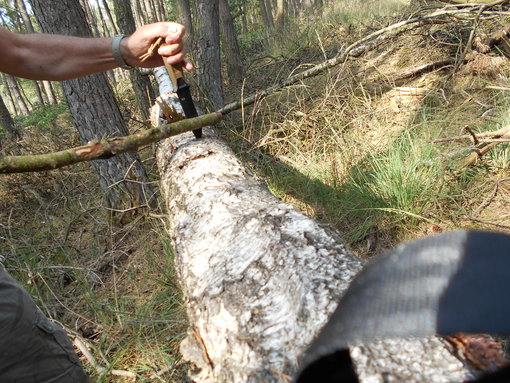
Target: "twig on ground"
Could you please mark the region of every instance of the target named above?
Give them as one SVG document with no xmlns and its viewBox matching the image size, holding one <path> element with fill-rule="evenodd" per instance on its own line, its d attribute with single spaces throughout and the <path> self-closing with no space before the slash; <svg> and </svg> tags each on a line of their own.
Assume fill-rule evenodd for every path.
<svg viewBox="0 0 510 383">
<path fill-rule="evenodd" d="M 432 140 L 431 143 L 440 143 L 456 141 L 461 141 L 469 138 L 475 145 L 471 152 L 464 160 L 460 166 L 461 169 L 471 165 L 476 162 L 476 160 L 500 143 L 510 142 L 510 126 L 504 127 L 496 131 L 479 133 L 476 134 L 467 126 L 463 128 L 470 134 L 451 137 Z"/>
<path fill-rule="evenodd" d="M 85 343 L 86 341 L 82 338 L 73 332 L 71 337 L 74 337 L 73 343 L 96 371 L 100 376 L 106 373 L 115 376 L 128 377 L 136 379 L 136 374 L 130 371 L 122 370 L 118 370 L 114 369 L 110 370 L 100 365 L 96 360 L 90 351 Z M 89 347 L 92 347 L 88 342 Z"/>
<path fill-rule="evenodd" d="M 473 133 L 478 141 L 484 142 L 484 138 L 487 137 L 493 138 L 494 137 L 499 137 L 507 132 L 507 127 L 502 129 L 495 130 L 491 132 L 475 133 L 474 134 L 471 130 L 470 134 L 464 134 L 460 136 L 447 137 L 443 138 L 437 138 L 429 142 L 436 144 L 442 142 L 460 141 L 472 138 Z M 510 126 L 508 129 L 510 130 Z"/>
<path fill-rule="evenodd" d="M 496 131 L 498 132 L 497 137 L 485 141 L 476 146 L 476 150 L 467 157 L 463 162 L 460 167 L 462 169 L 475 163 L 478 158 L 479 158 L 496 146 L 498 144 L 502 142 L 510 142 L 510 127 L 506 127 Z"/>
<path fill-rule="evenodd" d="M 496 182 L 496 183 L 490 195 L 486 197 L 482 203 L 478 206 L 472 214 L 472 218 L 475 218 L 479 216 L 482 210 L 486 208 L 492 201 L 496 196 L 499 188 L 499 182 Z"/>
<path fill-rule="evenodd" d="M 469 218 L 470 221 L 482 224 L 484 224 L 492 226 L 503 229 L 510 229 L 510 226 L 496 223 L 489 221 L 472 218 Z"/>
<path fill-rule="evenodd" d="M 510 87 L 496 86 L 487 86 L 486 89 L 490 89 L 506 91 L 510 91 Z"/>
<path fill-rule="evenodd" d="M 453 58 L 442 60 L 431 63 L 418 66 L 398 75 L 395 80 L 402 80 L 415 77 L 433 70 L 439 69 L 443 69 L 455 63 L 457 59 Z"/>
<path fill-rule="evenodd" d="M 415 17 L 388 26 L 368 35 L 352 44 L 336 55 L 336 56 L 317 65 L 312 68 L 291 76 L 280 83 L 260 91 L 241 100 L 224 106 L 218 112 L 225 114 L 252 104 L 288 86 L 317 75 L 333 67 L 343 63 L 352 57 L 357 57 L 376 47 L 403 32 L 415 27 L 416 24 L 437 23 L 443 23 L 445 18 L 462 14 L 471 14 L 474 12 L 482 13 L 489 8 L 500 3 L 500 1 L 476 6 L 471 5 L 461 9 L 442 9 L 428 14 Z"/>
<path fill-rule="evenodd" d="M 474 145 L 478 145 L 479 141 L 476 135 L 467 124 L 466 126 L 465 124 L 464 129 L 465 131 L 469 133 L 470 137 L 471 140 Z"/>
</svg>

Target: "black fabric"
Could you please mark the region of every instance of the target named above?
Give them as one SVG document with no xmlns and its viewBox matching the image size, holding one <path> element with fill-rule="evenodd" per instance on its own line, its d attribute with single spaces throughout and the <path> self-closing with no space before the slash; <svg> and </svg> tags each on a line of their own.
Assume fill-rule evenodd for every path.
<svg viewBox="0 0 510 383">
<path fill-rule="evenodd" d="M 319 381 L 311 378 L 322 364 L 331 374 L 340 376 L 354 369 L 349 358 L 339 358 L 335 369 L 331 362 L 331 356 L 348 350 L 349 345 L 368 343 L 376 339 L 419 336 L 444 335 L 460 332 L 510 334 L 510 306 L 507 299 L 507 293 L 510 288 L 510 236 L 496 233 L 468 231 L 459 231 L 435 236 L 401 245 L 377 258 L 366 266 L 355 279 L 340 302 L 337 309 L 303 359 L 300 372 L 294 381 L 301 383 Z M 336 382 L 350 382 L 355 380 L 340 380 Z"/>
<path fill-rule="evenodd" d="M 69 339 L 61 327 L 51 322 L 42 314 L 26 291 L 6 272 L 0 264 L 0 382 L 11 383 L 86 383 L 88 379 L 75 352 Z"/>
<path fill-rule="evenodd" d="M 467 238 L 464 248 L 464 254 L 457 271 L 449 280 L 448 287 L 441 296 L 438 309 L 438 322 L 437 327 L 438 333 L 443 334 L 458 332 L 468 332 L 477 333 L 486 332 L 510 334 L 510 303 L 508 303 L 508 293 L 510 289 L 510 236 L 501 234 L 477 233 L 470 233 Z"/>
</svg>

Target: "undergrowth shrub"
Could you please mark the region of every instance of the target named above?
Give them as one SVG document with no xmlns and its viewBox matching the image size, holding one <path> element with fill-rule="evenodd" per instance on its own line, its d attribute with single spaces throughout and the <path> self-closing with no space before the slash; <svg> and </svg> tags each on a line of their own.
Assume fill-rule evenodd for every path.
<svg viewBox="0 0 510 383">
<path fill-rule="evenodd" d="M 52 131 L 58 127 L 57 121 L 59 116 L 67 112 L 68 108 L 66 104 L 61 103 L 54 105 L 47 104 L 49 105 L 40 106 L 32 110 L 30 114 L 27 116 L 20 115 L 15 118 L 15 121 L 23 127 L 34 126 L 38 129 L 45 131 Z"/>
<path fill-rule="evenodd" d="M 410 134 L 405 134 L 391 145 L 384 153 L 368 154 L 366 159 L 352 169 L 347 181 L 342 187 L 342 199 L 350 214 L 364 222 L 351 233 L 353 242 L 361 238 L 370 228 L 383 224 L 393 226 L 397 224 L 411 224 L 417 219 L 423 219 L 423 214 L 430 202 L 436 198 L 442 182 L 442 167 L 440 161 L 434 160 L 436 155 L 431 145 L 417 140 Z"/>
</svg>

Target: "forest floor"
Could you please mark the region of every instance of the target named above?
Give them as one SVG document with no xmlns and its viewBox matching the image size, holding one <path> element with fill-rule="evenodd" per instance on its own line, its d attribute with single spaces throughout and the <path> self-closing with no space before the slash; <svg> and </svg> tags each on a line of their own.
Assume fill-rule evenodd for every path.
<svg viewBox="0 0 510 383">
<path fill-rule="evenodd" d="M 360 257 L 371 257 L 400 242 L 437 232 L 461 229 L 480 229 L 510 232 L 510 147 L 505 142 L 496 146 L 473 165 L 461 169 L 459 165 L 472 145 L 469 140 L 432 143 L 434 139 L 457 136 L 469 130 L 476 132 L 494 131 L 510 123 L 509 62 L 497 49 L 485 54 L 472 53 L 463 65 L 448 65 L 404 80 L 399 75 L 426 63 L 459 57 L 469 37 L 474 20 L 458 20 L 450 23 L 423 27 L 401 35 L 358 58 L 281 91 L 226 119 L 221 132 L 247 165 L 266 182 L 277 196 L 339 232 Z M 90 349 L 97 363 L 107 369 L 101 372 L 82 356 L 85 367 L 100 382 L 187 382 L 187 365 L 180 360 L 177 348 L 186 328 L 186 318 L 174 272 L 172 246 L 165 232 L 164 206 L 155 211 L 119 214 L 104 208 L 95 176 L 88 164 L 80 164 L 60 171 L 2 176 L 0 180 L 0 261 L 27 288 L 45 314 L 64 325 L 73 338 L 76 334 Z M 298 20 L 288 26 L 285 39 L 268 38 L 264 31 L 240 36 L 247 68 L 245 84 L 226 84 L 225 89 L 229 101 L 272 84 L 294 72 L 305 69 L 335 55 L 342 47 L 373 31 L 405 18 L 415 9 L 395 8 L 394 2 L 375 11 L 368 1 L 365 7 L 339 7 L 317 22 Z M 52 117 L 44 125 L 32 124 L 25 128 L 20 150 L 28 152 L 47 152 L 78 144 L 67 110 L 60 108 L 44 111 Z M 500 30 L 506 22 L 502 17 L 480 22 L 477 34 L 489 34 Z M 157 175 L 151 150 L 141 153 L 156 182 Z M 136 378 L 113 375 L 113 370 L 129 371 Z M 129 93 L 122 100 L 125 109 L 132 113 Z"/>
</svg>

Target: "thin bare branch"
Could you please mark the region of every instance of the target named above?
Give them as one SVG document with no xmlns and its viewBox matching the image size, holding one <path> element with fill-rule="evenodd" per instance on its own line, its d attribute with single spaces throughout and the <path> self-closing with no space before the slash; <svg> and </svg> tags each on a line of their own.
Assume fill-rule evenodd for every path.
<svg viewBox="0 0 510 383">
<path fill-rule="evenodd" d="M 252 104 L 279 90 L 308 78 L 315 76 L 333 67 L 345 62 L 350 58 L 359 56 L 387 41 L 403 32 L 420 25 L 434 23 L 440 23 L 445 22 L 445 19 L 456 15 L 470 15 L 474 13 L 482 13 L 490 7 L 502 3 L 500 1 L 489 4 L 477 5 L 475 6 L 471 5 L 461 9 L 444 9 L 438 10 L 429 14 L 417 16 L 391 25 L 366 36 L 352 44 L 339 53 L 334 57 L 319 64 L 312 68 L 289 77 L 280 83 L 258 92 L 243 99 L 243 100 L 226 105 L 218 111 L 223 114 L 227 114 L 233 111 Z"/>
<path fill-rule="evenodd" d="M 128 377 L 132 378 L 136 378 L 136 374 L 130 371 L 122 370 L 117 370 L 115 369 L 109 370 L 98 363 L 88 348 L 83 339 L 75 334 L 73 334 L 74 338 L 73 344 L 76 346 L 92 367 L 96 370 L 99 375 L 102 375 L 106 373 L 115 376 Z"/>
<path fill-rule="evenodd" d="M 202 127 L 214 125 L 220 122 L 222 117 L 220 113 L 211 113 L 194 118 L 187 119 L 145 130 L 133 135 L 123 137 L 109 138 L 90 142 L 86 145 L 57 152 L 35 155 L 13 156 L 8 156 L 0 157 L 0 173 L 17 173 L 50 170 L 86 161 L 110 158 L 121 153 L 137 151 L 142 147 L 160 140 Z"/>
</svg>

